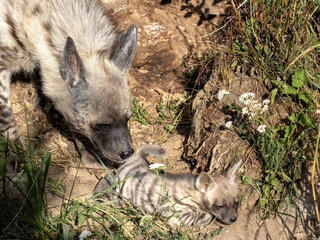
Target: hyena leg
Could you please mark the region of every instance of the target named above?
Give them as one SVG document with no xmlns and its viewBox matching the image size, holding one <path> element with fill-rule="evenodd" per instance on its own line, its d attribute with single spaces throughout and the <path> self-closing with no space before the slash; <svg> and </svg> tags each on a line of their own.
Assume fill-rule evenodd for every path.
<svg viewBox="0 0 320 240">
<path fill-rule="evenodd" d="M 99 181 L 95 188 L 94 192 L 94 196 L 95 195 L 103 191 L 104 190 L 108 189 L 108 191 L 104 194 L 106 194 L 109 200 L 119 199 L 119 194 L 116 190 L 116 182 L 115 184 L 109 175 L 109 173 L 107 173 L 107 175 Z M 111 174 L 114 176 L 111 172 L 110 174 Z"/>
<path fill-rule="evenodd" d="M 12 112 L 10 96 L 10 72 L 7 70 L 4 69 L 0 70 L 0 133 L 4 138 L 8 140 L 17 141 L 18 137 L 17 124 Z"/>
<path fill-rule="evenodd" d="M 168 220 L 168 224 L 172 226 L 177 226 L 182 225 L 182 221 L 185 225 L 192 226 L 203 226 L 207 225 L 212 221 L 213 217 L 212 215 L 208 213 L 201 210 L 194 210 L 187 207 L 186 206 L 177 204 L 175 207 L 176 213 L 172 216 L 173 212 L 167 213 L 164 214 L 164 216 L 170 216 L 170 219 Z"/>
<path fill-rule="evenodd" d="M 4 69 L 0 69 L 0 139 L 10 140 L 14 142 L 18 143 L 18 137 L 17 124 L 12 112 L 10 96 L 10 72 Z M 10 175 L 20 170 L 18 166 L 20 159 L 19 157 L 11 152 L 9 148 L 7 148 L 4 154 L 5 160 L 9 160 L 9 162 L 6 166 L 7 171 Z"/>
<path fill-rule="evenodd" d="M 103 167 L 93 155 L 89 154 L 87 150 L 85 148 L 82 142 L 76 139 L 76 141 L 75 139 L 77 149 L 79 152 L 81 156 L 81 166 L 86 168 L 103 169 L 104 169 Z"/>
</svg>

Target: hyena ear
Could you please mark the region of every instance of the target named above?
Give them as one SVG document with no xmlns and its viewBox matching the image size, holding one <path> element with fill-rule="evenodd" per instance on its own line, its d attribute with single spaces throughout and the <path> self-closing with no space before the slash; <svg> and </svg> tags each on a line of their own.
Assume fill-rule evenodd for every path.
<svg viewBox="0 0 320 240">
<path fill-rule="evenodd" d="M 205 193 L 209 188 L 214 188 L 215 182 L 213 178 L 213 177 L 208 174 L 204 172 L 201 172 L 196 181 L 196 188 L 200 191 Z"/>
<path fill-rule="evenodd" d="M 135 52 L 137 44 L 137 34 L 138 30 L 136 26 L 134 25 L 130 25 L 128 29 L 118 37 L 113 46 L 113 52 L 111 58 L 111 59 L 120 70 L 125 74 L 126 74 L 129 68 Z"/>
<path fill-rule="evenodd" d="M 228 171 L 227 175 L 229 176 L 230 180 L 230 182 L 235 183 L 236 172 L 242 161 L 241 159 L 240 161 L 239 161 L 229 170 Z"/>
<path fill-rule="evenodd" d="M 62 59 L 60 63 L 60 72 L 62 79 L 64 79 L 67 83 L 69 88 L 72 88 L 77 85 L 81 82 L 84 81 L 84 77 L 85 71 L 84 65 L 76 49 L 75 43 L 71 37 L 68 37 L 65 45 Z"/>
</svg>

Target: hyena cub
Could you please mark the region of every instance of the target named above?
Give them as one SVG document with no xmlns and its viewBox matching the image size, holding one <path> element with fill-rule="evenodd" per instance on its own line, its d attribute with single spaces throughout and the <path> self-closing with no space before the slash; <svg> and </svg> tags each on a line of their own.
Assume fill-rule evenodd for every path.
<svg viewBox="0 0 320 240">
<path fill-rule="evenodd" d="M 10 98 L 10 78 L 13 73 L 19 71 L 32 72 L 35 68 L 40 70 L 42 80 L 43 92 L 53 103 L 56 108 L 70 125 L 73 132 L 84 138 L 85 142 L 91 142 L 100 157 L 120 163 L 133 154 L 132 143 L 127 123 L 132 114 L 132 96 L 127 80 L 125 76 L 128 70 L 135 52 L 137 43 L 137 29 L 133 24 L 123 33 L 118 37 L 106 14 L 106 9 L 99 0 L 2 0 L 0 6 L 0 134 L 6 138 L 14 141 L 18 139 L 17 126 L 15 119 L 12 113 Z M 80 144 L 80 150 L 85 150 L 84 146 Z"/>
<path fill-rule="evenodd" d="M 122 196 L 140 206 L 146 211 L 152 213 L 159 212 L 163 215 L 169 217 L 168 223 L 171 225 L 182 225 L 181 220 L 187 225 L 201 226 L 209 224 L 212 220 L 215 217 L 226 224 L 231 224 L 237 220 L 238 196 L 238 186 L 235 180 L 235 173 L 241 161 L 237 163 L 228 171 L 212 176 L 204 172 L 198 175 L 186 174 L 173 174 L 160 171 L 158 175 L 149 169 L 149 164 L 146 159 L 148 155 L 159 157 L 164 155 L 165 150 L 157 145 L 146 145 L 142 147 L 121 166 L 117 170 L 117 175 L 108 175 L 99 182 L 95 190 L 95 194 L 113 186 L 116 186 L 115 179 L 120 181 L 119 187 L 114 187 L 106 193 L 109 199 L 113 199 Z M 176 210 L 177 214 L 174 214 Z"/>
</svg>

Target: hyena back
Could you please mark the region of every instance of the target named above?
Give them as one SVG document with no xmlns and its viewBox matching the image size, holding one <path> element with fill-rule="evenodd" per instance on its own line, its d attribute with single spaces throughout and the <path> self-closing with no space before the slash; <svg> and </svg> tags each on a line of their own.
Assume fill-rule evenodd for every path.
<svg viewBox="0 0 320 240">
<path fill-rule="evenodd" d="M 213 176 L 203 172 L 198 175 L 186 174 L 172 174 L 159 171 L 159 178 L 156 173 L 150 170 L 146 157 L 150 155 L 158 157 L 164 155 L 164 149 L 156 145 L 146 145 L 141 148 L 120 167 L 117 170 L 117 176 L 110 176 L 110 173 L 98 183 L 95 190 L 95 194 L 113 186 L 113 190 L 108 190 L 107 195 L 109 199 L 119 198 L 121 195 L 151 213 L 160 212 L 165 216 L 170 217 L 168 221 L 169 225 L 181 225 L 181 220 L 187 225 L 201 226 L 209 224 L 214 217 L 227 224 L 231 224 L 237 220 L 238 196 L 238 186 L 235 180 L 235 174 L 240 162 L 237 163 L 229 170 Z M 120 181 L 125 180 L 117 188 L 114 182 L 118 177 Z M 175 211 L 179 214 L 174 216 Z M 169 199 L 166 198 L 168 193 Z"/>
<path fill-rule="evenodd" d="M 12 112 L 10 98 L 10 78 L 13 73 L 22 70 L 29 73 L 39 68 L 41 75 L 43 92 L 53 103 L 55 107 L 64 117 L 74 132 L 86 137 L 99 151 L 102 157 L 117 162 L 122 162 L 133 153 L 132 143 L 127 123 L 132 114 L 132 96 L 127 80 L 125 76 L 132 60 L 137 44 L 137 29 L 133 24 L 118 37 L 106 14 L 106 10 L 98 0 L 2 0 L 0 6 L 0 135 L 12 140 L 18 140 L 17 125 Z"/>
</svg>

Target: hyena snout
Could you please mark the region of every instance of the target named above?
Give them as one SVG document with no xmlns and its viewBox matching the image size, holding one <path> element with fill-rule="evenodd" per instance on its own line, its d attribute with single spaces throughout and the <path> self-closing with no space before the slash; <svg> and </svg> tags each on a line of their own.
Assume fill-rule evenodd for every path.
<svg viewBox="0 0 320 240">
<path fill-rule="evenodd" d="M 130 133 L 128 128 L 126 124 L 125 126 L 121 126 L 113 133 L 115 134 L 114 143 L 113 145 L 118 152 L 119 157 L 124 160 L 128 158 L 133 155 L 134 151 L 132 144 L 132 141 Z"/>
<path fill-rule="evenodd" d="M 129 150 L 124 150 L 120 152 L 120 156 L 122 159 L 126 159 L 133 155 L 134 151 L 135 150 L 131 149 Z"/>
<path fill-rule="evenodd" d="M 96 143 L 99 147 L 105 157 L 116 162 L 122 162 L 128 158 L 134 153 L 131 136 L 128 129 L 127 125 L 115 125 L 102 128 L 95 137 L 94 139 Z"/>
<path fill-rule="evenodd" d="M 238 215 L 237 212 L 237 208 L 233 208 L 231 209 L 227 209 L 229 210 L 225 213 L 222 213 L 220 214 L 221 218 L 222 221 L 226 224 L 230 225 L 234 223 L 237 219 Z"/>
<path fill-rule="evenodd" d="M 232 223 L 236 221 L 237 220 L 237 216 L 231 216 L 230 219 L 231 224 Z"/>
</svg>

